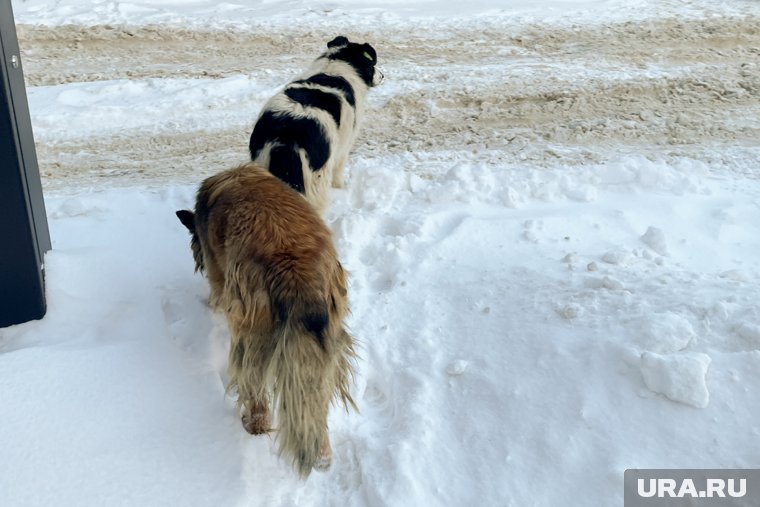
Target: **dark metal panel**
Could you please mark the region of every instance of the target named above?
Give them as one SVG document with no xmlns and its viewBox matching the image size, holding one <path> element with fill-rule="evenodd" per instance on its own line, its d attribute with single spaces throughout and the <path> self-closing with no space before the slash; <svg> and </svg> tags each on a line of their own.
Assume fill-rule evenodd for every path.
<svg viewBox="0 0 760 507">
<path fill-rule="evenodd" d="M 24 81 L 20 55 L 10 0 L 0 0 L 0 327 L 40 318 L 45 315 L 46 307 L 44 289 L 44 254 L 51 247 Z"/>
</svg>

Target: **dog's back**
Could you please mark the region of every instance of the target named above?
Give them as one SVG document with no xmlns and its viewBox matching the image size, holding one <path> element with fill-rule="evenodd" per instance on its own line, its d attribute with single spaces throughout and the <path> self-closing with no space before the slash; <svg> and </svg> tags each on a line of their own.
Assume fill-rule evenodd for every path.
<svg viewBox="0 0 760 507">
<path fill-rule="evenodd" d="M 204 181 L 198 193 L 193 226 L 193 247 L 197 265 L 207 273 L 211 287 L 210 304 L 226 314 L 232 338 L 229 367 L 229 389 L 236 390 L 244 417 L 266 417 L 269 400 L 273 402 L 277 418 L 279 451 L 291 459 L 301 476 L 308 475 L 329 448 L 327 437 L 327 416 L 331 400 L 337 395 L 348 406 L 353 404 L 347 389 L 351 373 L 352 339 L 343 327 L 343 320 L 347 313 L 346 276 L 338 260 L 329 230 L 309 204 L 296 192 L 263 168 L 249 164 L 213 176 Z M 246 428 L 254 434 L 269 428 Z"/>
<path fill-rule="evenodd" d="M 322 221 L 303 199 L 267 171 L 251 164 L 220 173 L 205 180 L 199 191 L 196 206 L 196 227 L 203 249 L 205 268 L 212 284 L 212 291 L 219 291 L 226 272 L 243 268 L 250 271 L 252 265 L 267 274 L 260 285 L 266 285 L 272 292 L 274 306 L 293 295 L 287 292 L 294 282 L 302 286 L 300 296 L 318 299 L 326 286 L 325 277 L 339 267 L 330 232 Z M 293 278 L 291 282 L 280 285 L 275 284 L 275 274 L 279 277 Z"/>
<path fill-rule="evenodd" d="M 370 44 L 352 43 L 342 35 L 328 42 L 326 52 L 316 59 L 306 72 L 272 97 L 264 106 L 254 126 L 249 142 L 249 149 L 252 161 L 266 168 L 299 192 L 323 215 L 326 211 L 329 199 L 329 187 L 343 187 L 343 171 L 350 150 L 356 138 L 368 89 L 380 83 L 383 75 L 376 67 L 377 54 Z"/>
</svg>

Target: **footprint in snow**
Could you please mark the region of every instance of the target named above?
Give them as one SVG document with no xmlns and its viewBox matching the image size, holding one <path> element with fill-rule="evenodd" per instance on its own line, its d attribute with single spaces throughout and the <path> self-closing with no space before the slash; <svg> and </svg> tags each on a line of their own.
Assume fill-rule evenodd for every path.
<svg viewBox="0 0 760 507">
<path fill-rule="evenodd" d="M 177 347 L 193 361 L 208 366 L 219 373 L 220 378 L 224 383 L 226 375 L 227 357 L 229 349 L 229 334 L 223 317 L 212 312 L 204 299 L 193 293 L 176 289 L 164 289 L 164 295 L 161 303 L 168 336 Z"/>
</svg>

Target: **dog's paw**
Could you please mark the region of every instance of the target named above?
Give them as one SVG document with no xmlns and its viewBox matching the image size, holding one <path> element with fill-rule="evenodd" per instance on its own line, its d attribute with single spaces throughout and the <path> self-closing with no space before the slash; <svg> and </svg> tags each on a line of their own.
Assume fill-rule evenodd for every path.
<svg viewBox="0 0 760 507">
<path fill-rule="evenodd" d="M 325 437 L 322 443 L 320 453 L 314 462 L 313 469 L 317 471 L 323 472 L 328 471 L 330 467 L 332 462 L 332 449 L 329 441 L 329 437 Z"/>
<path fill-rule="evenodd" d="M 265 411 L 264 413 L 247 413 L 242 416 L 242 425 L 247 432 L 253 435 L 267 434 L 273 431 L 270 424 L 268 415 Z"/>
<path fill-rule="evenodd" d="M 329 470 L 331 466 L 332 460 L 332 455 L 326 456 L 321 456 L 316 459 L 313 466 L 313 470 L 320 472 L 325 472 Z"/>
</svg>

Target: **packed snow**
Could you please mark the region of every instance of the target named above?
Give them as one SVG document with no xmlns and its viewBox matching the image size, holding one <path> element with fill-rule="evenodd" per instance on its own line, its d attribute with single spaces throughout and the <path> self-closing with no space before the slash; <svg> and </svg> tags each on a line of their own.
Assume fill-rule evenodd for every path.
<svg viewBox="0 0 760 507">
<path fill-rule="evenodd" d="M 14 0 L 53 246 L 45 261 L 48 313 L 42 320 L 0 329 L 0 506 L 211 506 L 622 505 L 625 468 L 758 468 L 760 393 L 760 203 L 757 45 L 760 40 L 760 6 L 752 2 L 564 0 L 470 2 L 467 13 L 451 0 L 281 1 L 226 3 Z M 224 319 L 207 309 L 207 281 L 194 272 L 188 237 L 173 211 L 192 206 L 197 185 L 206 176 L 244 160 L 252 121 L 267 98 L 318 54 L 331 33 L 349 30 L 373 42 L 387 81 L 371 92 L 365 125 L 348 164 L 346 189 L 334 189 L 327 220 L 350 278 L 351 328 L 360 348 L 353 394 L 360 411 L 331 411 L 332 468 L 302 481 L 276 454 L 273 438 L 247 435 L 224 388 L 229 336 Z M 744 27 L 730 38 L 713 27 Z"/>
</svg>

